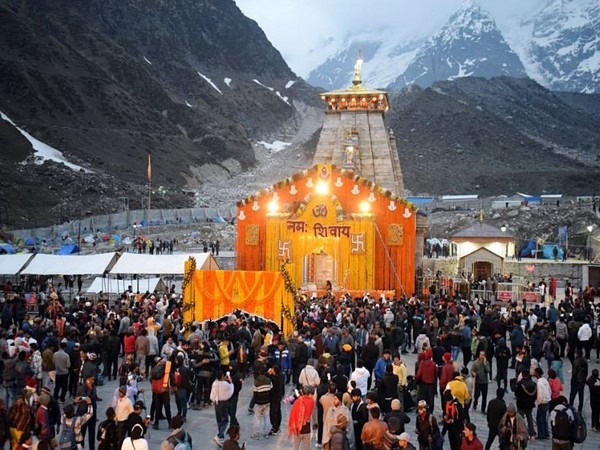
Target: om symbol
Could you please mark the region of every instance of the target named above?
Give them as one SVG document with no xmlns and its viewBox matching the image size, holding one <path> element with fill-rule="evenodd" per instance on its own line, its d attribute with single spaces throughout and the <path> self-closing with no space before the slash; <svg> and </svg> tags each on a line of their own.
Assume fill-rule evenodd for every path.
<svg viewBox="0 0 600 450">
<path fill-rule="evenodd" d="M 323 204 L 317 204 L 312 210 L 313 216 L 317 218 L 320 217 L 326 217 L 328 212 L 327 207 Z"/>
</svg>

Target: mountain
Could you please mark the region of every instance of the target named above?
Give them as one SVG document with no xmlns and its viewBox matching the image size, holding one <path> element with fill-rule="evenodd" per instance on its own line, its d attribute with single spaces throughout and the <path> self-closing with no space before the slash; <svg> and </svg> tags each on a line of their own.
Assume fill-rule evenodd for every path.
<svg viewBox="0 0 600 450">
<path fill-rule="evenodd" d="M 333 51 L 323 63 L 313 69 L 306 80 L 311 84 L 329 90 L 347 87 L 352 79 L 352 68 L 358 49 L 363 45 L 369 50 L 363 53 L 363 79 L 368 86 L 395 89 L 413 83 L 426 87 L 437 81 L 449 80 L 462 76 L 480 76 L 488 78 L 496 76 L 530 77 L 549 89 L 589 93 L 600 92 L 600 35 L 596 32 L 600 27 L 600 4 L 595 0 L 548 0 L 539 7 L 533 4 L 523 16 L 504 15 L 498 22 L 490 13 L 483 10 L 472 0 L 467 0 L 460 9 L 450 16 L 445 25 L 432 34 L 424 23 L 422 33 L 415 31 L 410 35 L 388 30 L 360 30 L 354 35 L 349 35 L 337 50 L 331 45 Z"/>
<path fill-rule="evenodd" d="M 126 200 L 131 208 L 139 208 L 147 192 L 146 178 L 148 154 L 152 154 L 152 183 L 160 192 L 153 200 L 153 207 L 192 206 L 189 190 L 212 180 L 227 179 L 257 164 L 251 142 L 258 140 L 290 139 L 300 127 L 304 110 L 319 105 L 318 93 L 295 75 L 255 22 L 245 17 L 232 0 L 162 0 L 144 7 L 136 0 L 96 0 L 85 2 L 23 0 L 4 0 L 0 6 L 0 110 L 9 121 L 0 119 L 0 141 L 11 157 L 0 160 L 0 210 L 8 211 L 9 220 L 13 225 L 54 222 L 71 218 L 78 212 L 115 212 Z M 37 151 L 24 136 L 25 132 L 53 148 L 61 156 L 52 160 Z M 60 161 L 72 162 L 71 169 Z"/>
<path fill-rule="evenodd" d="M 489 78 L 503 75 L 521 78 L 526 76 L 524 68 L 518 57 L 507 44 L 491 15 L 472 3 L 466 2 L 461 9 L 451 16 L 446 25 L 423 45 L 406 68 L 395 81 L 387 85 L 388 89 L 398 89 L 411 84 L 426 87 L 439 80 L 450 80 L 461 77 L 474 76 Z"/>
<path fill-rule="evenodd" d="M 542 9 L 516 26 L 507 34 L 507 38 L 526 66 L 529 76 L 552 90 L 582 92 L 586 93 L 599 92 L 600 88 L 600 36 L 597 31 L 600 27 L 600 4 L 595 0 L 550 0 Z"/>
<path fill-rule="evenodd" d="M 558 193 L 576 195 L 593 195 L 600 190 L 600 181 L 597 176 L 600 165 L 600 95 L 592 94 L 554 93 L 532 80 L 503 77 L 491 79 L 467 77 L 449 81 L 437 82 L 427 89 L 413 85 L 391 95 L 392 109 L 387 118 L 388 124 L 394 131 L 404 176 L 405 187 L 414 193 L 447 194 L 478 194 L 486 196 L 517 192 L 538 193 Z"/>
</svg>

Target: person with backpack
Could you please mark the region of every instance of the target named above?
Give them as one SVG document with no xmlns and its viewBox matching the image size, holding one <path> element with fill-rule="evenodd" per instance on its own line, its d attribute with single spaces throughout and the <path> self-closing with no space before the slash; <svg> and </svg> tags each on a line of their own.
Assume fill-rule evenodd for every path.
<svg viewBox="0 0 600 450">
<path fill-rule="evenodd" d="M 571 450 L 573 447 L 572 432 L 575 421 L 575 416 L 572 409 L 570 408 L 566 397 L 560 396 L 557 404 L 550 414 L 550 421 L 552 433 L 552 450 Z"/>
<path fill-rule="evenodd" d="M 463 432 L 464 414 L 462 405 L 458 399 L 452 395 L 452 392 L 448 389 L 442 394 L 443 414 L 443 426 L 442 435 L 447 433 L 450 446 L 452 450 L 460 450 L 461 446 L 461 433 Z"/>
<path fill-rule="evenodd" d="M 163 450 L 190 450 L 193 448 L 192 437 L 183 427 L 183 419 L 181 415 L 176 415 L 171 420 L 170 426 L 173 431 L 169 435 L 166 439 L 162 441 L 160 449 Z"/>
<path fill-rule="evenodd" d="M 117 424 L 115 419 L 116 417 L 116 413 L 113 407 L 109 407 L 106 411 L 106 415 L 107 419 L 100 423 L 97 433 L 98 450 L 120 450 L 120 444 L 118 436 Z"/>
<path fill-rule="evenodd" d="M 90 398 L 86 398 L 85 402 L 87 405 L 87 410 L 85 414 L 81 416 L 75 416 L 75 408 L 73 404 L 69 404 L 64 407 L 64 413 L 61 428 L 61 432 L 58 441 L 58 448 L 62 450 L 77 450 L 79 445 L 83 446 L 84 438 L 81 432 L 82 426 L 90 420 L 94 413 L 92 403 Z"/>
</svg>

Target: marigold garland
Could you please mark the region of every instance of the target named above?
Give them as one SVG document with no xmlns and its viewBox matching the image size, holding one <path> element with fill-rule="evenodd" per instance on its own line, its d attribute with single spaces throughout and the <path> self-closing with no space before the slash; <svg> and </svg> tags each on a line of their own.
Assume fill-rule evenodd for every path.
<svg viewBox="0 0 600 450">
<path fill-rule="evenodd" d="M 280 270 L 283 278 L 284 284 L 285 289 L 291 294 L 294 300 L 294 310 L 296 301 L 297 291 L 293 284 L 290 276 L 288 271 L 286 267 L 288 263 L 284 261 L 281 264 Z M 286 304 L 282 304 L 282 310 L 283 316 L 291 322 L 295 329 L 297 324 L 296 319 L 294 314 Z"/>
</svg>

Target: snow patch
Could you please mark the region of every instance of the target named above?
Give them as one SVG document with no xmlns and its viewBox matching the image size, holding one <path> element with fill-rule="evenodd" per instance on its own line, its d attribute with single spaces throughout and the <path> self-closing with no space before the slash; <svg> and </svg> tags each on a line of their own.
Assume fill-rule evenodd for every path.
<svg viewBox="0 0 600 450">
<path fill-rule="evenodd" d="M 279 98 L 289 106 L 291 106 L 287 96 L 282 96 L 280 92 L 275 90 L 273 87 L 270 87 L 265 85 L 258 80 L 257 79 L 253 79 L 254 82 L 262 87 L 263 87 L 275 93 L 278 98 Z"/>
<path fill-rule="evenodd" d="M 62 152 L 38 140 L 25 131 L 18 127 L 16 125 L 8 116 L 1 112 L 0 113 L 0 118 L 8 122 L 16 128 L 31 144 L 35 152 L 34 155 L 34 163 L 41 166 L 47 159 L 58 163 L 62 163 L 74 171 L 80 171 L 82 170 L 86 173 L 93 173 L 93 171 L 67 161 Z"/>
<path fill-rule="evenodd" d="M 191 107 L 189 108 L 193 108 L 193 107 L 186 99 L 185 102 L 186 106 Z"/>
<path fill-rule="evenodd" d="M 147 57 L 143 56 L 143 58 L 147 64 L 151 65 L 153 64 Z"/>
<path fill-rule="evenodd" d="M 231 87 L 230 84 L 232 80 L 231 78 L 225 77 L 224 80 L 225 84 L 229 87 Z"/>
<path fill-rule="evenodd" d="M 205 75 L 199 72 L 197 72 L 200 77 L 201 77 L 213 87 L 219 94 L 223 95 L 222 91 L 220 90 L 212 80 Z"/>
<path fill-rule="evenodd" d="M 262 145 L 273 153 L 276 153 L 284 149 L 290 145 L 292 144 L 289 142 L 285 142 L 277 140 L 275 142 L 269 143 L 265 141 L 261 141 L 257 142 L 258 144 Z"/>
<path fill-rule="evenodd" d="M 296 82 L 295 80 L 290 80 L 286 83 L 285 88 L 286 89 L 288 89 L 292 87 Z"/>
</svg>

